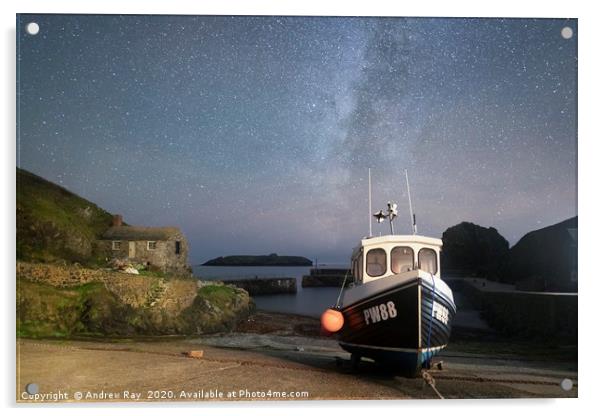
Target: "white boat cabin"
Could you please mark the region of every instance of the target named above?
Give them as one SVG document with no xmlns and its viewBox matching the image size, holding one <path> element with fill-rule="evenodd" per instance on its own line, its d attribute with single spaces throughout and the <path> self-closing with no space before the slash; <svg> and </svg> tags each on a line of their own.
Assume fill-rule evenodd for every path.
<svg viewBox="0 0 602 416">
<path fill-rule="evenodd" d="M 363 238 L 359 246 L 354 249 L 352 256 L 352 270 L 355 286 L 375 280 L 413 270 L 422 270 L 440 279 L 440 253 L 443 242 L 439 239 L 416 235 L 384 235 L 386 236 Z"/>
</svg>

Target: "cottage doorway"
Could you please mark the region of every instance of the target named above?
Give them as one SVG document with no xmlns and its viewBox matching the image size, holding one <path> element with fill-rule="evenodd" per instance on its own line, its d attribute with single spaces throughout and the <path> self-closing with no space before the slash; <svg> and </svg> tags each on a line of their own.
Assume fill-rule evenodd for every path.
<svg viewBox="0 0 602 416">
<path fill-rule="evenodd" d="M 136 253 L 136 248 L 135 243 L 134 241 L 130 241 L 129 244 L 128 257 L 130 258 L 134 258 Z"/>
</svg>

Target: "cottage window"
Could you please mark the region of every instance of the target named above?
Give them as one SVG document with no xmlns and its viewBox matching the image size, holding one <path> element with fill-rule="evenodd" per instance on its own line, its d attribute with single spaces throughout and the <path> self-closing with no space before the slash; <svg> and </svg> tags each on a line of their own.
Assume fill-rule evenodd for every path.
<svg viewBox="0 0 602 416">
<path fill-rule="evenodd" d="M 180 254 L 181 252 L 181 243 L 180 241 L 176 241 L 175 244 L 175 254 Z"/>
<path fill-rule="evenodd" d="M 120 250 L 121 248 L 121 241 L 112 241 L 112 250 Z"/>
<path fill-rule="evenodd" d="M 156 248 L 157 242 L 155 241 L 148 241 L 147 244 L 147 250 L 155 250 Z"/>
<path fill-rule="evenodd" d="M 391 252 L 391 269 L 393 273 L 400 273 L 412 270 L 414 267 L 414 253 L 411 247 L 398 246 L 394 248 Z"/>
<path fill-rule="evenodd" d="M 385 272 L 387 268 L 387 256 L 385 250 L 380 248 L 372 249 L 367 252 L 366 259 L 366 271 L 369 276 L 374 277 L 382 276 Z"/>
<path fill-rule="evenodd" d="M 422 270 L 432 274 L 436 274 L 438 270 L 437 259 L 437 255 L 434 249 L 422 248 L 418 254 L 418 268 Z"/>
</svg>

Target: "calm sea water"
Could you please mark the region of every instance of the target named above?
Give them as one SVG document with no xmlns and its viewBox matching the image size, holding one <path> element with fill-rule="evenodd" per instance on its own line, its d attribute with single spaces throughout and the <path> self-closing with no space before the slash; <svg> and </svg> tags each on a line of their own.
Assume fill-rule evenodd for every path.
<svg viewBox="0 0 602 416">
<path fill-rule="evenodd" d="M 240 267 L 218 266 L 193 266 L 194 275 L 205 280 L 220 280 L 251 279 L 257 277 L 294 277 L 297 281 L 297 294 L 287 294 L 254 296 L 253 298 L 258 309 L 269 311 L 288 313 L 310 316 L 319 317 L 326 308 L 333 306 L 336 302 L 340 288 L 302 288 L 301 283 L 303 275 L 309 274 L 310 267 L 279 267 L 275 266 L 265 267 Z M 350 266 L 338 264 L 325 266 L 326 267 L 344 268 Z"/>
</svg>

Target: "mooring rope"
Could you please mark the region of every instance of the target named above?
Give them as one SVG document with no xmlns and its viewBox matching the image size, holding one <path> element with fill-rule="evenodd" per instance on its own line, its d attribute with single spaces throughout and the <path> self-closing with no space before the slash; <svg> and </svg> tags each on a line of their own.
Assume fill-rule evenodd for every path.
<svg viewBox="0 0 602 416">
<path fill-rule="evenodd" d="M 340 307 L 339 302 L 340 304 L 340 299 L 342 295 L 346 282 L 349 273 L 349 269 L 345 274 L 345 276 L 336 302 L 335 307 L 337 309 Z"/>
<path fill-rule="evenodd" d="M 430 386 L 440 399 L 445 399 L 438 390 L 435 385 L 436 384 L 435 380 L 431 374 L 427 371 L 423 369 L 421 373 L 422 377 L 426 383 Z"/>
<path fill-rule="evenodd" d="M 431 289 L 432 297 L 431 311 L 430 315 L 429 326 L 427 340 L 427 349 L 426 351 L 427 355 L 427 359 L 429 356 L 429 352 L 431 339 L 432 325 L 433 320 L 434 316 L 435 291 L 435 280 L 433 275 L 431 272 L 432 286 L 432 291 Z"/>
<path fill-rule="evenodd" d="M 432 285 L 431 294 L 431 309 L 427 339 L 427 344 L 426 353 L 427 359 L 429 362 L 431 358 L 430 351 L 431 336 L 432 328 L 432 324 L 434 316 L 434 311 L 435 295 L 436 285 L 434 275 L 430 272 Z M 431 374 L 427 370 L 423 369 L 422 372 L 422 376 L 425 381 L 434 391 L 440 399 L 444 399 L 444 398 L 437 389 L 435 385 L 435 380 Z"/>
</svg>

